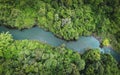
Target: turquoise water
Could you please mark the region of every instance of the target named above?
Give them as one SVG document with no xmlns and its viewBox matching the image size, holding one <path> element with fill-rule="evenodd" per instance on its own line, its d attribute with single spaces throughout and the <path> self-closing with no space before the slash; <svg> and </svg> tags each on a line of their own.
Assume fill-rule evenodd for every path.
<svg viewBox="0 0 120 75">
<path fill-rule="evenodd" d="M 105 53 L 109 53 L 113 55 L 119 62 L 120 60 L 120 55 L 113 50 L 109 48 L 105 48 L 107 47 L 101 49 L 99 46 L 100 46 L 100 44 L 98 40 L 92 36 L 86 37 L 82 37 L 84 36 L 80 37 L 77 41 L 69 41 L 69 42 L 58 38 L 55 36 L 50 32 L 48 32 L 44 30 L 43 29 L 38 27 L 34 27 L 30 29 L 26 29 L 21 31 L 16 29 L 9 29 L 3 26 L 0 26 L 0 32 L 5 32 L 9 31 L 10 33 L 11 35 L 12 33 L 13 38 L 17 40 L 29 39 L 30 40 L 38 40 L 45 43 L 49 44 L 53 46 L 59 46 L 63 44 L 68 48 L 79 52 L 82 53 L 88 49 L 91 48 L 99 48 L 101 52 Z"/>
</svg>

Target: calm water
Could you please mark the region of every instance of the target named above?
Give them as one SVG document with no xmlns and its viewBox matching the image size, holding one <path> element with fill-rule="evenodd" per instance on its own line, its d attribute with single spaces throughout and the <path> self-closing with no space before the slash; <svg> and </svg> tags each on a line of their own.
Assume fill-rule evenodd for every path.
<svg viewBox="0 0 120 75">
<path fill-rule="evenodd" d="M 5 32 L 9 31 L 12 35 L 14 39 L 19 40 L 27 39 L 32 40 L 38 40 L 44 42 L 53 46 L 59 46 L 63 44 L 65 44 L 66 47 L 70 49 L 72 49 L 81 53 L 82 53 L 89 48 L 99 48 L 101 52 L 106 53 L 111 53 L 119 62 L 120 60 L 120 55 L 113 50 L 105 47 L 106 48 L 102 48 L 102 49 L 99 47 L 100 45 L 99 41 L 95 38 L 91 36 L 89 37 L 81 37 L 76 41 L 70 41 L 68 42 L 64 40 L 60 39 L 55 36 L 50 32 L 48 32 L 40 28 L 36 27 L 30 29 L 26 29 L 21 31 L 16 29 L 9 29 L 3 26 L 0 26 L 0 32 Z"/>
</svg>

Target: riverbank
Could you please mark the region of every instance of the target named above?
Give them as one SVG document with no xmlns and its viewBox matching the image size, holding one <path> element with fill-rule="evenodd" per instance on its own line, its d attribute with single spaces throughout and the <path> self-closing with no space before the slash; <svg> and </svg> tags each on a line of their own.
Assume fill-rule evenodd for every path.
<svg viewBox="0 0 120 75">
<path fill-rule="evenodd" d="M 118 15 L 119 11 L 118 12 L 119 7 L 115 4 L 119 3 L 113 2 L 112 6 L 107 4 L 112 3 L 108 1 L 98 2 L 97 4 L 99 5 L 94 5 L 93 1 L 92 3 L 91 3 L 84 1 L 83 0 L 81 5 L 79 2 L 75 3 L 77 5 L 74 5 L 74 3 L 70 6 L 65 4 L 64 6 L 62 2 L 62 4 L 56 1 L 52 1 L 56 3 L 55 7 L 53 2 L 53 5 L 51 0 L 50 2 L 44 1 L 29 1 L 31 2 L 25 1 L 24 0 L 22 4 L 18 4 L 22 2 L 15 1 L 14 3 L 11 1 L 6 2 L 2 1 L 1 1 L 0 5 L 0 9 L 1 13 L 0 14 L 0 20 L 8 27 L 16 28 L 21 30 L 32 28 L 37 21 L 37 26 L 51 32 L 56 36 L 62 39 L 69 41 L 74 41 L 78 39 L 80 35 L 81 36 L 91 36 L 95 31 L 98 35 L 94 36 L 101 42 L 101 38 L 109 38 L 106 34 L 110 34 L 114 36 L 115 36 L 115 40 L 113 44 L 112 45 L 116 44 L 115 45 L 117 51 L 118 50 L 120 53 L 119 48 L 120 48 L 119 44 L 119 40 L 116 40 L 119 35 L 119 14 Z M 98 37 L 99 35 L 103 36 L 102 37 Z M 115 18 L 116 20 L 112 19 Z M 33 4 L 31 5 L 28 4 Z M 103 6 L 100 5 L 102 4 Z M 115 12 L 113 13 L 110 12 Z M 118 41 L 117 43 L 115 42 Z M 116 16 L 117 14 L 118 16 Z M 9 4 L 10 3 L 12 4 Z M 114 8 L 115 7 L 117 8 Z M 114 10 L 116 11 L 113 11 Z M 102 11 L 104 12 L 101 12 Z"/>
<path fill-rule="evenodd" d="M 38 31 L 34 33 L 33 33 L 30 31 L 31 32 L 31 34 L 34 34 L 37 33 L 38 34 L 39 33 L 39 31 L 42 31 L 38 29 L 42 29 L 36 25 L 35 25 L 32 28 L 29 28 L 29 29 L 25 28 L 21 30 L 20 31 L 23 31 L 24 32 L 24 31 L 30 30 L 34 28 L 37 28 Z M 79 39 L 76 40 L 66 40 L 62 38 L 62 39 L 56 36 L 56 35 L 52 35 L 55 36 L 55 40 L 57 38 L 62 40 L 61 42 L 63 42 L 63 43 L 60 44 L 63 44 L 68 42 L 69 43 L 69 42 L 77 42 Z M 92 36 L 97 39 L 99 42 L 100 43 L 100 48 L 104 47 L 102 46 L 103 38 L 99 36 L 97 36 L 95 33 Z M 13 30 L 14 33 L 14 30 L 20 30 L 16 28 L 12 28 L 12 27 L 4 26 L 4 25 L 1 25 L 4 26 L 5 28 L 8 28 L 8 31 L 10 31 Z M 23 37 L 25 37 L 25 35 L 27 35 L 29 39 L 29 35 L 27 35 L 27 34 L 29 34 L 29 33 L 26 33 L 26 34 L 21 33 L 24 35 Z M 42 28 L 43 30 L 45 30 L 45 32 L 48 32 L 49 33 L 49 31 Z M 34 36 L 41 36 L 41 35 L 33 35 L 33 38 Z M 91 36 L 84 36 L 84 37 L 91 37 Z M 49 36 L 46 36 L 46 37 L 49 37 Z M 22 34 L 20 34 L 18 36 Z M 49 35 L 48 33 L 47 35 Z M 64 40 L 65 42 L 63 42 Z M 81 36 L 78 36 L 81 37 Z M 6 29 L 5 30 L 6 30 Z M 3 31 L 4 31 L 4 30 Z M 34 31 L 34 30 L 33 31 Z M 18 32 L 19 32 L 19 31 Z M 40 33 L 41 33 L 41 32 Z M 52 34 L 53 34 L 53 33 Z M 14 34 L 13 34 L 14 35 Z M 17 35 L 16 35 L 17 36 Z M 32 38 L 32 37 L 31 37 Z M 54 37 L 53 37 L 54 38 Z M 26 38 L 27 39 L 27 38 Z M 53 39 L 54 40 L 54 39 Z M 46 40 L 45 40 L 46 41 Z M 84 41 L 83 41 L 84 42 Z M 82 43 L 82 42 L 81 42 Z"/>
<path fill-rule="evenodd" d="M 79 53 L 72 50 L 64 47 L 65 46 L 53 47 L 51 46 L 41 42 L 30 40 L 15 40 L 13 39 L 11 34 L 7 33 L 0 33 L 0 48 L 1 46 L 0 53 L 0 59 L 1 57 L 0 63 L 1 61 L 0 68 L 0 74 L 8 74 L 13 75 L 13 74 L 17 75 L 19 74 L 23 75 L 30 74 L 36 74 L 57 75 L 68 75 L 66 74 L 75 75 L 88 74 L 86 67 L 87 65 L 87 69 L 92 67 L 88 67 L 90 66 L 93 66 L 94 69 L 96 69 L 94 66 L 96 61 L 97 62 L 101 64 L 97 66 L 100 67 L 102 66 L 104 69 L 104 71 L 108 71 L 109 69 L 108 75 L 110 71 L 112 73 L 110 74 L 116 75 L 116 73 L 119 75 L 119 69 L 117 65 L 119 65 L 115 59 L 109 54 L 101 54 L 99 50 L 97 49 L 91 49 L 85 52 L 84 54 L 80 55 Z M 97 69 L 98 72 L 102 69 Z M 93 73 L 98 74 L 96 71 Z M 88 63 L 89 60 L 92 63 Z M 102 72 L 104 73 L 102 74 L 108 74 L 106 73 Z M 115 74 L 113 71 L 114 68 Z"/>
<path fill-rule="evenodd" d="M 80 53 L 81 54 L 82 54 L 90 49 L 96 48 L 101 49 L 103 48 L 101 47 L 100 46 L 100 42 L 95 38 L 91 36 L 87 37 L 82 37 L 84 36 L 80 37 L 77 41 L 69 41 L 69 42 L 58 38 L 54 36 L 54 34 L 50 32 L 46 31 L 43 29 L 38 27 L 34 27 L 30 29 L 26 29 L 21 31 L 16 29 L 10 29 L 3 26 L 0 27 L 0 32 L 8 32 L 8 31 L 12 34 L 14 39 L 18 40 L 22 40 L 26 39 L 31 40 L 38 40 L 47 44 L 49 44 L 56 47 L 61 45 L 64 44 L 66 48 L 73 50 Z M 104 50 L 101 51 L 100 49 L 101 53 L 103 51 L 104 54 Z M 112 54 L 111 52 L 110 54 Z"/>
</svg>

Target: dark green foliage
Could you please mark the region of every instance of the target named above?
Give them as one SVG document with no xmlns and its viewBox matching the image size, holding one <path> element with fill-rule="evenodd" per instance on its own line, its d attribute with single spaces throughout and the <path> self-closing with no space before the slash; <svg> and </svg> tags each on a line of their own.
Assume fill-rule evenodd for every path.
<svg viewBox="0 0 120 75">
<path fill-rule="evenodd" d="M 120 73 L 117 65 L 118 63 L 117 62 L 111 55 L 107 54 L 100 54 L 100 51 L 96 49 L 97 50 L 92 49 L 94 50 L 90 50 L 84 53 L 82 57 L 84 60 L 85 58 L 86 65 L 84 70 L 83 71 L 84 74 L 87 75 L 119 75 Z"/>
<path fill-rule="evenodd" d="M 94 49 L 96 50 L 90 50 L 86 51 L 84 55 L 83 54 L 83 58 L 84 58 L 86 62 L 90 63 L 91 62 L 99 61 L 100 59 L 100 53 L 99 49 Z"/>
<path fill-rule="evenodd" d="M 116 60 L 114 60 L 114 59 L 111 55 L 106 54 L 102 55 L 101 59 L 103 64 L 104 63 L 103 65 L 104 69 L 104 74 L 105 74 L 108 75 L 106 74 L 113 75 L 119 75 L 119 70 L 116 64 L 117 64 Z"/>
</svg>

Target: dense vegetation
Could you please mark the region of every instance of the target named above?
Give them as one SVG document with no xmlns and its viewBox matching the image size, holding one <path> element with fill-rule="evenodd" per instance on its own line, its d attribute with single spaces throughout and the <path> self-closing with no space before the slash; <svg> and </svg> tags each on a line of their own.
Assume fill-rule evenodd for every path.
<svg viewBox="0 0 120 75">
<path fill-rule="evenodd" d="M 111 55 L 107 54 L 101 54 L 99 50 L 97 49 L 91 49 L 87 51 L 83 54 L 82 55 L 77 52 L 75 52 L 72 50 L 67 49 L 63 46 L 57 47 L 53 47 L 49 45 L 45 44 L 41 42 L 36 41 L 24 40 L 13 40 L 11 34 L 7 33 L 1 33 L 0 36 L 0 75 L 120 75 L 120 68 L 118 63 Z"/>
<path fill-rule="evenodd" d="M 30 28 L 35 25 L 37 25 L 43 28 L 52 32 L 57 36 L 66 40 L 73 40 L 78 39 L 78 37 L 82 35 L 86 36 L 94 34 L 103 38 L 104 39 L 108 38 L 114 49 L 120 52 L 120 29 L 120 0 L 88 0 L 90 1 L 86 0 L 18 0 L 0 0 L 0 23 L 14 28 L 14 27 L 19 29 Z"/>
<path fill-rule="evenodd" d="M 103 41 L 102 45 L 107 46 L 112 45 L 114 49 L 120 52 L 120 0 L 0 0 L 0 25 L 4 25 L 9 27 L 21 29 L 34 27 L 32 26 L 37 25 L 42 28 L 43 28 L 52 32 L 57 36 L 66 40 L 77 40 L 79 36 L 84 36 L 95 35 L 101 37 L 102 37 Z M 0 75 L 81 75 L 120 75 L 120 62 L 117 62 L 111 55 L 107 54 L 101 54 L 99 50 L 97 49 L 91 49 L 87 51 L 83 54 L 79 54 L 78 52 L 74 52 L 73 50 L 68 49 L 63 46 L 57 47 L 53 47 L 44 43 L 36 41 L 24 40 L 13 40 L 11 34 L 7 33 L 1 33 L 0 36 Z"/>
</svg>

